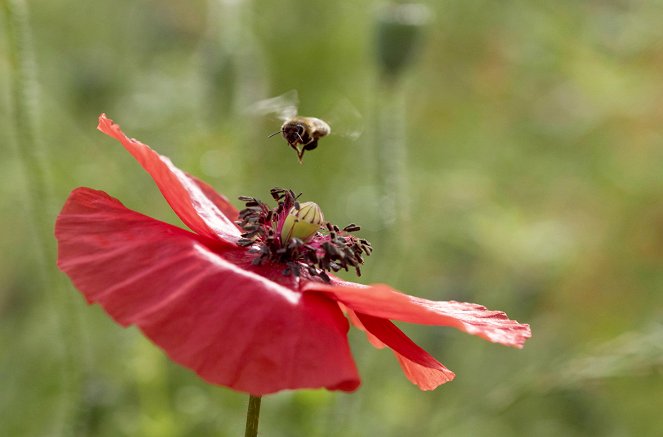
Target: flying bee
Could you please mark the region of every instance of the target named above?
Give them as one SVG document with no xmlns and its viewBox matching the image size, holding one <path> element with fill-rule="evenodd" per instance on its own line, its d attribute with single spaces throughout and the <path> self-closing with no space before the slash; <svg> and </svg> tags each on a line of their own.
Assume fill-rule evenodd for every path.
<svg viewBox="0 0 663 437">
<path fill-rule="evenodd" d="M 280 96 L 260 101 L 248 108 L 249 113 L 260 115 L 271 115 L 283 121 L 280 130 L 271 134 L 270 138 L 276 135 L 281 134 L 288 144 L 297 154 L 298 159 L 301 164 L 305 152 L 316 149 L 321 138 L 331 134 L 331 123 L 316 117 L 309 117 L 297 115 L 297 93 L 294 89 Z M 342 106 L 337 106 L 334 111 L 335 115 L 334 119 L 344 119 L 346 129 L 340 131 L 344 136 L 359 137 L 360 131 L 357 126 L 351 132 L 349 126 L 353 124 L 358 125 L 361 121 L 361 117 L 358 112 L 348 101 Z"/>
<path fill-rule="evenodd" d="M 285 120 L 281 127 L 281 130 L 270 135 L 271 137 L 280 133 L 288 143 L 296 152 L 300 163 L 302 163 L 303 156 L 305 151 L 314 150 L 318 145 L 318 140 L 323 137 L 331 134 L 331 128 L 328 123 L 318 118 L 314 117 L 295 116 Z"/>
</svg>

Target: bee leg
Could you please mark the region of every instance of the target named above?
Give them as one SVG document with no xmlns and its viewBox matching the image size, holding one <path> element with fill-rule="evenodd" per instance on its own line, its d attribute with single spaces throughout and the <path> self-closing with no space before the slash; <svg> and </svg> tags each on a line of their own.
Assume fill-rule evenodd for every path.
<svg viewBox="0 0 663 437">
<path fill-rule="evenodd" d="M 297 149 L 298 159 L 300 164 L 304 163 L 303 162 L 303 156 L 306 150 L 306 149 L 304 146 L 301 150 Z"/>
<path fill-rule="evenodd" d="M 304 146 L 303 150 L 314 150 L 318 145 L 318 140 L 313 140 Z"/>
</svg>

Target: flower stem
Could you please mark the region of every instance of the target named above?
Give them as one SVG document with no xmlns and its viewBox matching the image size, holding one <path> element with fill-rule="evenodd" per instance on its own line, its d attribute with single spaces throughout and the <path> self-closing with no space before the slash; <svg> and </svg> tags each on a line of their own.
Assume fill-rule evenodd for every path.
<svg viewBox="0 0 663 437">
<path fill-rule="evenodd" d="M 248 407 L 247 412 L 247 419 L 246 424 L 245 437 L 256 437 L 258 431 L 259 417 L 261 401 L 261 396 L 250 395 Z"/>
</svg>

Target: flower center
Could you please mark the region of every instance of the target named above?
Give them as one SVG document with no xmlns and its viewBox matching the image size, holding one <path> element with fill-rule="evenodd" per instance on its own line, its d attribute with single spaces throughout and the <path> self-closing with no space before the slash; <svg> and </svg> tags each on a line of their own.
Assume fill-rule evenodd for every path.
<svg viewBox="0 0 663 437">
<path fill-rule="evenodd" d="M 301 276 L 303 272 L 330 282 L 327 272 L 348 271 L 350 267 L 354 268 L 358 276 L 362 275 L 359 266 L 364 263 L 363 255 L 370 255 L 373 247 L 367 240 L 355 237 L 352 233 L 360 230 L 359 226 L 351 224 L 342 228 L 325 221 L 322 212 L 317 204 L 310 202 L 298 203 L 299 195 L 295 195 L 293 191 L 274 187 L 270 192 L 277 205 L 273 209 L 263 202 L 253 197 L 241 196 L 240 200 L 244 202 L 246 207 L 239 214 L 239 219 L 236 223 L 243 230 L 242 237 L 238 242 L 240 246 L 249 247 L 249 252 L 257 254 L 252 264 L 259 265 L 269 261 L 284 264 L 283 275 Z"/>
</svg>

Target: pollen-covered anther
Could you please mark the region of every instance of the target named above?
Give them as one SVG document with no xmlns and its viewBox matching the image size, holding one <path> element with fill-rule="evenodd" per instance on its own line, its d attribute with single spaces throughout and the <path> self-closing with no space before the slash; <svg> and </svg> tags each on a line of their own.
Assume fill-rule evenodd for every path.
<svg viewBox="0 0 663 437">
<path fill-rule="evenodd" d="M 281 241 L 285 246 L 291 239 L 296 238 L 305 242 L 318 232 L 324 224 L 324 217 L 319 205 L 313 202 L 305 202 L 300 204 L 296 204 L 290 210 L 284 221 L 281 233 Z"/>
</svg>

